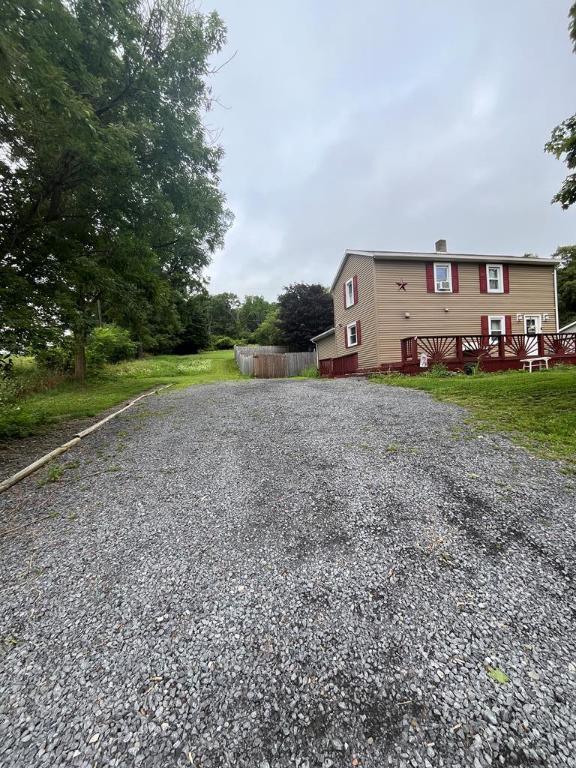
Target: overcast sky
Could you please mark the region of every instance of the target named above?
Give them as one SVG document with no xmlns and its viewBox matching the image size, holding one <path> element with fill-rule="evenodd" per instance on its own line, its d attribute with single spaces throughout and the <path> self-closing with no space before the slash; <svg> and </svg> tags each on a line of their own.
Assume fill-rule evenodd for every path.
<svg viewBox="0 0 576 768">
<path fill-rule="evenodd" d="M 217 107 L 207 118 L 212 127 L 222 128 L 221 142 L 226 152 L 221 182 L 236 220 L 210 269 L 210 291 L 263 295 L 272 300 L 290 282 L 319 282 L 329 286 L 345 248 L 431 250 L 437 238 L 446 238 L 450 251 L 551 254 L 559 244 L 576 243 L 576 210 L 565 212 L 549 203 L 566 173 L 564 165 L 542 150 L 554 126 L 575 112 L 576 59 L 567 33 L 568 0 L 273 0 L 204 0 L 203 10 L 217 9 L 228 27 L 229 41 L 224 58 L 237 50 L 237 55 L 213 80 L 214 91 L 225 108 Z"/>
</svg>

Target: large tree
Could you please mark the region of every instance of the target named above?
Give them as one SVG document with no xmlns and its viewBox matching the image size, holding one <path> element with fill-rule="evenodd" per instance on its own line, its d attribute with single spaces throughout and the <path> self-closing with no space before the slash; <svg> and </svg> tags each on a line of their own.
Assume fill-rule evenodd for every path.
<svg viewBox="0 0 576 768">
<path fill-rule="evenodd" d="M 282 334 L 279 322 L 279 308 L 277 304 L 272 304 L 270 309 L 264 319 L 256 329 L 250 336 L 250 341 L 258 345 L 271 346 L 282 345 Z"/>
<path fill-rule="evenodd" d="M 294 350 L 306 350 L 312 347 L 310 338 L 332 327 L 334 323 L 333 300 L 327 289 L 318 284 L 300 284 L 289 285 L 278 298 L 279 310 L 279 324 L 284 342 Z"/>
<path fill-rule="evenodd" d="M 208 300 L 207 309 L 208 325 L 209 333 L 214 336 L 228 336 L 233 338 L 237 336 L 238 332 L 238 311 L 240 306 L 240 302 L 237 295 L 229 292 L 211 295 Z"/>
<path fill-rule="evenodd" d="M 154 0 L 150 5 L 131 0 L 4 0 L 0 36 L 0 63 L 3 75 L 0 85 L 0 271 L 0 311 L 6 338 L 30 335 L 33 328 L 47 324 L 72 330 L 75 339 L 77 376 L 84 376 L 86 337 L 100 307 L 106 317 L 119 316 L 143 338 L 156 322 L 173 322 L 178 293 L 185 302 L 194 290 L 213 250 L 220 245 L 229 220 L 217 182 L 221 150 L 212 144 L 202 124 L 203 111 L 210 106 L 209 57 L 223 46 L 226 32 L 218 15 L 189 12 L 183 0 Z"/>
<path fill-rule="evenodd" d="M 561 326 L 567 324 L 576 318 L 576 245 L 559 247 L 554 255 L 561 258 L 561 263 L 557 273 L 559 322 Z"/>
<path fill-rule="evenodd" d="M 247 295 L 245 298 L 238 311 L 238 319 L 240 332 L 247 335 L 255 331 L 264 320 L 272 307 L 272 305 L 261 296 Z"/>
<path fill-rule="evenodd" d="M 553 130 L 550 141 L 546 145 L 546 150 L 554 155 L 559 159 L 563 157 L 569 171 L 576 171 L 576 114 L 564 121 Z M 565 210 L 576 201 L 576 172 L 568 174 L 561 187 L 552 202 L 559 202 Z M 576 53 L 576 2 L 571 7 L 569 13 L 569 32 L 573 45 L 573 49 Z"/>
</svg>

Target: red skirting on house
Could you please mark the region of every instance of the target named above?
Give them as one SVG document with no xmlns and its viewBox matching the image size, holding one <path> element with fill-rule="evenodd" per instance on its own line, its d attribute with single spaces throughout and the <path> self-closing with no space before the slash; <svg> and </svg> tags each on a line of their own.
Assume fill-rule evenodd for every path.
<svg viewBox="0 0 576 768">
<path fill-rule="evenodd" d="M 358 353 L 319 361 L 320 375 L 330 377 L 352 375 L 366 375 L 377 372 L 400 372 L 411 375 L 421 374 L 440 364 L 453 371 L 466 371 L 477 366 L 480 371 L 491 372 L 521 369 L 525 358 L 547 357 L 549 366 L 561 364 L 576 364 L 576 334 L 556 334 L 484 336 L 486 335 L 409 337 L 401 340 L 401 359 L 395 362 L 383 363 L 379 367 L 358 369 Z"/>
</svg>

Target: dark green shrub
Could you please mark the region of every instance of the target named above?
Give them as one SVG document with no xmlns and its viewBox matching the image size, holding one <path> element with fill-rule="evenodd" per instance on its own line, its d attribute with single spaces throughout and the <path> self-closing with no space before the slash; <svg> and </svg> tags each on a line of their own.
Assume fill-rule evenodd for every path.
<svg viewBox="0 0 576 768">
<path fill-rule="evenodd" d="M 215 350 L 224 350 L 231 349 L 236 345 L 236 341 L 230 337 L 226 336 L 221 336 L 213 339 L 212 345 Z"/>
<path fill-rule="evenodd" d="M 105 363 L 115 363 L 136 357 L 138 346 L 131 338 L 129 332 L 125 329 L 113 324 L 109 324 L 94 328 L 90 334 L 87 346 L 87 356 L 88 364 L 94 367 L 103 365 Z"/>
<path fill-rule="evenodd" d="M 65 339 L 62 345 L 54 345 L 41 350 L 36 355 L 36 361 L 39 368 L 48 371 L 62 373 L 66 373 L 72 370 L 73 366 L 73 352 L 71 342 Z"/>
<path fill-rule="evenodd" d="M 14 365 L 13 360 L 10 353 L 0 353 L 0 379 L 7 379 L 13 376 L 14 369 Z"/>
</svg>

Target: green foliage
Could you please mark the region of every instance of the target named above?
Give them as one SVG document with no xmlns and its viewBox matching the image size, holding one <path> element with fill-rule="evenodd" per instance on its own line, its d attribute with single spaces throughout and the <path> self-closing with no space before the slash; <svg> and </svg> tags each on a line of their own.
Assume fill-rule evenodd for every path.
<svg viewBox="0 0 576 768">
<path fill-rule="evenodd" d="M 285 288 L 284 293 L 278 297 L 279 311 L 279 325 L 283 341 L 292 349 L 296 351 L 305 351 L 312 348 L 311 338 L 316 335 L 332 327 L 334 323 L 333 301 L 329 292 L 322 285 L 299 283 Z"/>
<path fill-rule="evenodd" d="M 19 381 L 12 377 L 8 378 L 0 378 L 0 411 L 6 409 L 10 406 L 15 405 L 21 394 L 21 385 Z"/>
<path fill-rule="evenodd" d="M 226 350 L 233 349 L 236 343 L 236 341 L 230 337 L 226 336 L 221 336 L 213 338 L 212 343 L 212 348 L 216 350 Z"/>
<path fill-rule="evenodd" d="M 516 441 L 547 456 L 562 458 L 576 462 L 576 366 L 555 366 L 549 370 L 530 374 L 522 371 L 513 371 L 475 376 L 432 377 L 428 376 L 379 376 L 370 378 L 376 383 L 428 391 L 440 400 L 452 402 L 470 409 L 477 424 L 487 429 L 509 432 Z"/>
<path fill-rule="evenodd" d="M 83 372 L 86 338 L 99 317 L 127 328 L 145 346 L 163 345 L 183 327 L 177 311 L 179 300 L 201 286 L 201 274 L 231 221 L 217 184 L 222 152 L 207 135 L 201 118 L 212 100 L 207 82 L 210 57 L 223 47 L 225 30 L 217 14 L 190 13 L 184 0 L 154 0 L 150 3 L 52 0 L 4 0 L 0 25 L 1 80 L 0 85 L 0 284 L 1 347 L 19 351 L 31 343 L 57 342 L 66 328 L 73 332 L 77 371 Z"/>
<path fill-rule="evenodd" d="M 131 340 L 129 332 L 127 330 L 112 324 L 99 327 L 93 329 L 89 337 L 87 347 L 87 354 L 89 363 L 93 366 L 100 366 L 106 363 L 114 363 L 134 358 L 137 355 L 138 345 Z"/>
<path fill-rule="evenodd" d="M 238 311 L 241 303 L 235 293 L 223 293 L 209 296 L 207 306 L 208 328 L 210 335 L 215 336 L 223 336 L 236 337 L 238 330 Z"/>
<path fill-rule="evenodd" d="M 237 369 L 232 351 L 214 351 L 197 355 L 185 356 L 157 356 L 109 365 L 88 376 L 85 385 L 69 380 L 61 381 L 46 391 L 31 391 L 26 380 L 31 379 L 35 389 L 37 372 L 33 366 L 26 366 L 21 383 L 22 390 L 5 405 L 1 400 L 3 383 L 0 383 L 0 439 L 36 434 L 47 430 L 51 425 L 70 420 L 97 416 L 100 412 L 161 384 L 169 383 L 176 387 L 184 387 L 227 380 L 238 380 L 244 378 Z"/>
<path fill-rule="evenodd" d="M 238 310 L 238 323 L 241 334 L 248 335 L 255 331 L 264 321 L 273 306 L 262 297 L 247 295 Z"/>
<path fill-rule="evenodd" d="M 71 373 L 73 366 L 73 361 L 74 351 L 70 338 L 65 338 L 60 345 L 54 345 L 38 351 L 36 358 L 37 364 L 41 370 L 63 373 Z"/>
<path fill-rule="evenodd" d="M 64 473 L 64 468 L 60 465 L 51 465 L 48 469 L 44 482 L 49 483 L 59 482 L 62 478 Z"/>
<path fill-rule="evenodd" d="M 276 346 L 282 344 L 282 334 L 279 321 L 279 309 L 277 305 L 272 305 L 264 319 L 255 331 L 251 334 L 249 339 L 251 343 L 263 346 Z"/>
<path fill-rule="evenodd" d="M 558 306 L 560 325 L 562 326 L 567 324 L 576 318 L 576 245 L 559 247 L 554 255 L 561 258 L 561 264 L 557 273 L 558 299 Z"/>
<path fill-rule="evenodd" d="M 319 378 L 320 376 L 318 368 L 315 366 L 310 366 L 309 368 L 303 369 L 299 375 L 305 378 Z"/>
<path fill-rule="evenodd" d="M 12 377 L 14 373 L 14 363 L 12 357 L 9 353 L 0 353 L 0 379 L 8 379 Z"/>
<path fill-rule="evenodd" d="M 551 139 L 544 148 L 559 159 L 563 158 L 569 171 L 576 170 L 576 114 L 564 121 L 552 131 Z M 553 198 L 553 202 L 559 202 L 564 209 L 569 208 L 576 200 L 576 173 L 570 173 L 566 178 L 560 190 Z M 575 52 L 576 50 L 576 2 L 571 7 L 569 13 L 569 31 Z"/>
<path fill-rule="evenodd" d="M 132 341 L 127 330 L 112 324 L 94 328 L 90 333 L 87 340 L 87 360 L 90 368 L 95 368 L 104 364 L 117 362 L 135 357 L 139 346 Z M 36 358 L 39 367 L 44 370 L 62 373 L 71 373 L 74 363 L 74 349 L 73 340 L 69 337 L 65 337 L 60 344 L 51 346 L 38 351 Z"/>
<path fill-rule="evenodd" d="M 451 374 L 448 368 L 442 363 L 435 363 L 430 366 L 428 371 L 424 374 L 431 377 L 442 378 L 450 376 Z"/>
<path fill-rule="evenodd" d="M 207 309 L 208 296 L 201 294 L 191 296 L 184 300 L 180 306 L 179 313 L 182 325 L 178 333 L 176 342 L 170 351 L 181 355 L 194 354 L 210 346 L 210 337 L 208 332 Z"/>
</svg>

